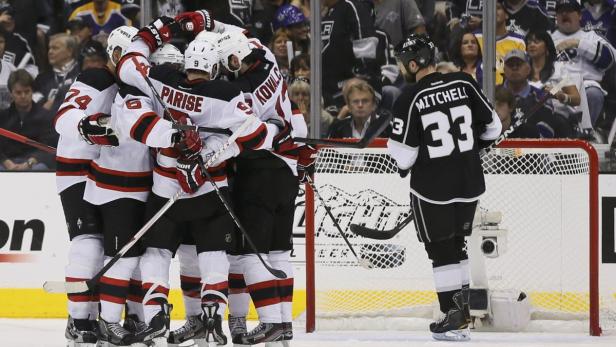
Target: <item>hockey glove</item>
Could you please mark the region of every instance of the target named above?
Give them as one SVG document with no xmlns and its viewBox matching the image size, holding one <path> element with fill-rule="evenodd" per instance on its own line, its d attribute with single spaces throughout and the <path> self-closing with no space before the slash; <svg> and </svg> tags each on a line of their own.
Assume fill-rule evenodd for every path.
<svg viewBox="0 0 616 347">
<path fill-rule="evenodd" d="M 78 131 L 85 142 L 91 145 L 118 146 L 119 142 L 118 138 L 114 132 L 113 129 L 108 126 L 110 119 L 109 115 L 102 113 L 97 113 L 92 115 L 82 118 L 78 124 Z"/>
<path fill-rule="evenodd" d="M 184 31 L 191 32 L 196 35 L 202 31 L 213 31 L 215 25 L 212 17 L 208 10 L 199 10 L 192 12 L 185 12 L 180 14 L 175 17 L 176 22 L 180 23 L 181 27 Z"/>
<path fill-rule="evenodd" d="M 182 189 L 185 193 L 191 194 L 197 191 L 205 182 L 205 177 L 203 173 L 201 168 L 201 164 L 202 160 L 200 156 L 193 159 L 187 159 L 182 157 L 177 159 L 176 170 L 177 168 L 176 177 Z"/>
<path fill-rule="evenodd" d="M 279 131 L 277 135 L 274 136 L 272 143 L 272 147 L 275 153 L 284 154 L 290 155 L 292 151 L 297 149 L 297 145 L 295 144 L 291 135 L 292 128 L 290 123 L 278 116 L 274 116 L 265 122 L 276 125 Z"/>
<path fill-rule="evenodd" d="M 149 47 L 152 52 L 154 51 L 163 44 L 170 41 L 174 35 L 176 35 L 181 29 L 179 24 L 174 19 L 165 16 L 161 16 L 149 24 L 140 29 L 137 34 Z"/>
<path fill-rule="evenodd" d="M 299 157 L 298 158 L 297 167 L 299 183 L 307 183 L 307 175 L 312 179 L 315 169 L 314 165 L 317 155 L 317 150 L 313 147 L 309 145 L 305 145 L 300 147 L 299 148 L 298 153 Z"/>
<path fill-rule="evenodd" d="M 191 159 L 195 158 L 199 156 L 203 147 L 203 143 L 200 137 L 198 132 L 194 130 L 184 130 L 177 133 L 176 134 L 173 140 L 175 143 L 175 149 L 179 151 L 182 156 L 187 159 Z"/>
</svg>

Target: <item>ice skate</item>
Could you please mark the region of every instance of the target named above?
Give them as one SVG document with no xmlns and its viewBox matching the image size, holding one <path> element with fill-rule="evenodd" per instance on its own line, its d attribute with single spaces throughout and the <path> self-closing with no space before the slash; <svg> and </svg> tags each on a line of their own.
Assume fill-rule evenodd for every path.
<svg viewBox="0 0 616 347">
<path fill-rule="evenodd" d="M 259 325 L 249 332 L 240 335 L 233 339 L 233 343 L 238 344 L 251 345 L 260 343 L 282 341 L 283 337 L 283 330 L 282 323 L 259 323 Z"/>
<path fill-rule="evenodd" d="M 110 323 L 99 317 L 98 324 L 98 329 L 99 331 L 97 347 L 106 347 L 129 346 L 135 341 L 135 335 L 126 330 L 120 323 Z"/>
<path fill-rule="evenodd" d="M 229 315 L 228 318 L 228 323 L 231 336 L 232 340 L 235 341 L 236 337 L 247 332 L 246 321 L 246 317 L 236 317 Z M 246 345 L 234 343 L 233 347 L 239 347 L 250 346 Z"/>
<path fill-rule="evenodd" d="M 167 347 L 168 345 L 167 340 L 169 336 L 170 313 L 173 305 L 165 304 L 161 304 L 162 310 L 157 313 L 151 320 L 149 325 L 136 336 L 137 340 L 149 346 L 156 347 Z"/>
<path fill-rule="evenodd" d="M 74 319 L 69 316 L 65 332 L 65 336 L 67 340 L 67 347 L 95 347 L 98 339 L 96 329 L 96 325 L 91 324 L 94 323 L 87 319 Z"/>
<path fill-rule="evenodd" d="M 207 345 L 205 341 L 205 331 L 203 323 L 198 315 L 193 316 L 189 316 L 183 326 L 175 330 L 170 332 L 168 340 L 168 346 L 175 347 L 184 342 L 192 339 L 197 345 L 201 347 Z"/>
<path fill-rule="evenodd" d="M 205 334 L 205 341 L 211 346 L 219 346 L 226 345 L 227 339 L 222 330 L 222 316 L 218 313 L 219 307 L 218 303 L 207 303 L 202 305 L 203 313 L 201 317 L 204 328 Z"/>
<path fill-rule="evenodd" d="M 293 339 L 293 331 L 292 322 L 283 322 L 283 339 L 282 343 L 284 347 L 290 347 L 291 345 L 290 341 Z"/>
<path fill-rule="evenodd" d="M 455 341 L 466 341 L 470 340 L 470 332 L 465 314 L 463 311 L 463 302 L 461 293 L 456 293 L 453 298 L 455 305 L 455 307 L 451 309 L 439 320 L 430 324 L 430 330 L 434 339 L 438 340 Z"/>
<path fill-rule="evenodd" d="M 135 314 L 130 314 L 125 317 L 123 325 L 124 329 L 134 334 L 138 334 L 139 333 L 147 328 L 147 324 L 144 322 L 140 321 L 138 316 Z"/>
</svg>

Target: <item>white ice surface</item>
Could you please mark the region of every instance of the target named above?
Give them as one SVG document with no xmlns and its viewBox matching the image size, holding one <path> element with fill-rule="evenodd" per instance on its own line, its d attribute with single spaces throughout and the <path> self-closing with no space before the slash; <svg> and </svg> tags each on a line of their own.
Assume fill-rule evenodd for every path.
<svg viewBox="0 0 616 347">
<path fill-rule="evenodd" d="M 601 347 L 616 347 L 616 334 L 599 337 L 592 337 L 579 333 L 566 334 L 536 333 L 501 333 L 471 332 L 471 342 L 446 342 L 434 341 L 427 331 L 412 331 L 408 332 L 394 331 L 331 331 L 308 334 L 296 330 L 292 346 L 297 347 L 376 347 L 455 346 L 460 347 L 483 346 L 512 347 L 549 347 L 561 346 L 581 347 L 586 346 Z M 64 335 L 65 321 L 58 319 L 0 319 L 0 347 L 65 347 Z M 172 328 L 182 325 L 182 321 L 172 321 Z"/>
</svg>

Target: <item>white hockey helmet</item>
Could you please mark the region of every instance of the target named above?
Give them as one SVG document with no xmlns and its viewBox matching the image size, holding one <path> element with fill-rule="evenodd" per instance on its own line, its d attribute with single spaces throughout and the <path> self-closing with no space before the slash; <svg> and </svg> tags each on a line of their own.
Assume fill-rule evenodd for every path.
<svg viewBox="0 0 616 347">
<path fill-rule="evenodd" d="M 167 63 L 184 65 L 184 56 L 179 49 L 172 44 L 166 43 L 161 46 L 155 51 L 151 54 L 148 60 L 154 65 L 161 65 Z"/>
<path fill-rule="evenodd" d="M 232 56 L 236 56 L 240 62 L 251 53 L 251 50 L 248 39 L 241 31 L 233 31 L 222 35 L 218 41 L 218 48 L 221 61 L 227 70 L 234 72 L 238 71 L 240 67 L 230 67 L 229 63 Z"/>
<path fill-rule="evenodd" d="M 106 47 L 107 54 L 111 62 L 115 65 L 115 63 L 113 60 L 113 53 L 115 49 L 119 47 L 121 50 L 121 55 L 123 55 L 128 47 L 132 41 L 133 37 L 138 33 L 138 29 L 133 27 L 127 26 L 121 26 L 111 31 L 107 39 L 107 49 Z"/>
<path fill-rule="evenodd" d="M 199 33 L 195 38 L 195 40 L 202 41 L 206 41 L 216 45 L 218 41 L 221 37 L 221 34 L 204 30 Z"/>
<path fill-rule="evenodd" d="M 220 59 L 216 48 L 216 44 L 210 42 L 197 40 L 193 40 L 188 46 L 184 55 L 184 66 L 185 70 L 197 70 L 207 72 L 209 73 L 211 80 L 217 77 L 219 70 L 219 65 Z"/>
</svg>

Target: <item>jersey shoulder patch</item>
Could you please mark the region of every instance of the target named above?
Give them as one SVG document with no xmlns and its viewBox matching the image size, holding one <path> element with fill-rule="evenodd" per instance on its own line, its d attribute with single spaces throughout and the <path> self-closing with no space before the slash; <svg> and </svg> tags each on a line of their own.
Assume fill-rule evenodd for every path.
<svg viewBox="0 0 616 347">
<path fill-rule="evenodd" d="M 113 75 L 108 69 L 104 68 L 90 68 L 92 69 L 87 69 L 80 73 L 77 79 L 77 81 L 81 82 L 97 90 L 102 91 L 108 88 L 112 85 L 116 83 L 115 77 Z"/>
</svg>

